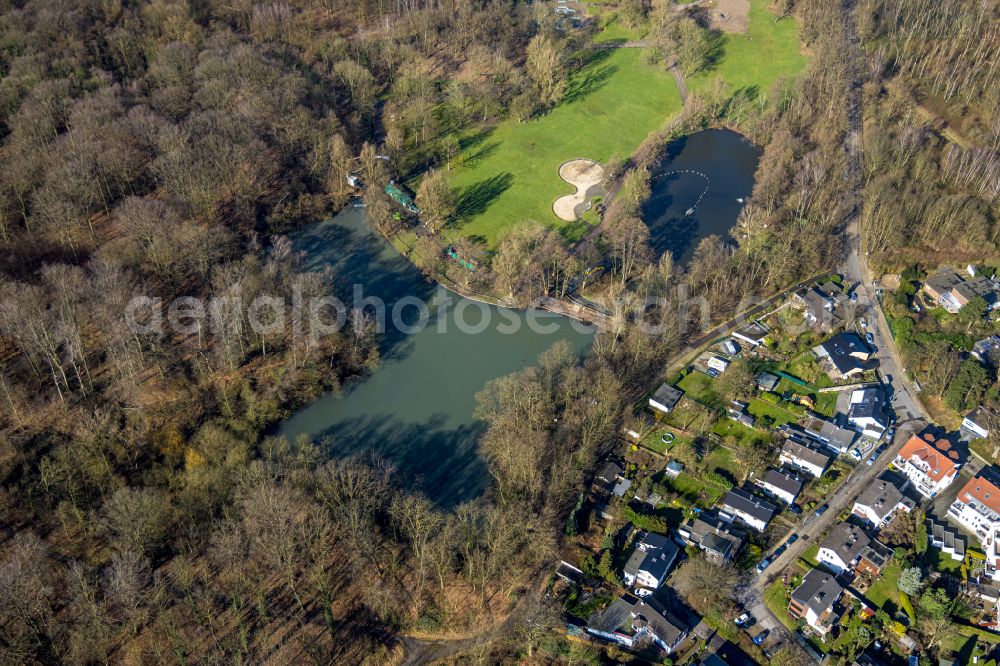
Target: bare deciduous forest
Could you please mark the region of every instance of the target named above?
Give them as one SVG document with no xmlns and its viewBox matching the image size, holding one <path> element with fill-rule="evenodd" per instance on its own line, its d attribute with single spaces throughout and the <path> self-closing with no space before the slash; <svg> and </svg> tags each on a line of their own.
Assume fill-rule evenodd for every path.
<svg viewBox="0 0 1000 666">
<path fill-rule="evenodd" d="M 399 485 L 390 467 L 373 459 L 326 460 L 320 443 L 280 441 L 262 434 L 294 407 L 378 366 L 378 340 L 359 311 L 345 330 L 311 345 L 286 328 L 258 336 L 239 305 L 217 308 L 215 327 L 161 335 L 137 332 L 122 316 L 134 296 L 238 298 L 332 295 L 332 275 L 306 271 L 283 234 L 348 202 L 347 174 L 357 170 L 370 184 L 436 169 L 416 193 L 440 221 L 450 213 L 447 173 L 460 130 L 532 114 L 559 101 L 564 71 L 544 64 L 562 60 L 570 70 L 587 33 L 560 34 L 546 8 L 514 0 L 284 3 L 30 1 L 0 4 L 0 322 L 0 659 L 5 663 L 390 663 L 402 655 L 399 635 L 472 636 L 499 624 L 476 648 L 482 660 L 516 660 L 545 642 L 554 611 L 536 605 L 538 584 L 554 559 L 568 514 L 593 467 L 618 432 L 625 408 L 648 387 L 691 329 L 679 292 L 704 297 L 717 321 L 730 315 L 744 296 L 763 295 L 838 263 L 842 248 L 846 67 L 839 9 L 822 0 L 782 4 L 799 19 L 810 62 L 804 76 L 755 93 L 723 89 L 691 97 L 684 118 L 611 171 L 625 179 L 599 240 L 570 253 L 555 233 L 528 225 L 504 239 L 478 285 L 516 301 L 564 293 L 582 258 L 609 258 L 606 300 L 616 321 L 582 361 L 561 344 L 543 355 L 535 367 L 491 383 L 479 396 L 479 416 L 490 426 L 480 445 L 495 481 L 489 496 L 447 512 Z M 870 251 L 889 266 L 928 249 L 947 257 L 997 251 L 997 10 L 982 2 L 968 14 L 949 3 L 863 1 L 857 8 L 861 41 L 872 45 L 866 77 L 865 228 Z M 648 187 L 647 170 L 669 136 L 724 122 L 764 147 L 755 190 L 732 239 L 706 238 L 685 270 L 652 259 L 637 212 Z M 933 96 L 971 143 L 951 144 L 917 109 L 919 94 Z M 661 318 L 667 333 L 652 338 L 633 325 L 638 316 Z M 371 201 L 371 217 L 389 235 L 395 222 L 382 203 Z M 440 269 L 433 246 L 414 257 L 431 276 Z M 670 305 L 652 313 L 640 310 L 648 294 L 661 294 Z"/>
</svg>

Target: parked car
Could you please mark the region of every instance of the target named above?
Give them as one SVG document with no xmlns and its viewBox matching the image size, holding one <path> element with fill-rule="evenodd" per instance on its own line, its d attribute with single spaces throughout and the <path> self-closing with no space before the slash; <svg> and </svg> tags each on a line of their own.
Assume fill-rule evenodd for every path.
<svg viewBox="0 0 1000 666">
<path fill-rule="evenodd" d="M 747 612 L 743 612 L 736 618 L 735 623 L 737 627 L 750 626 L 749 620 L 751 616 Z"/>
<path fill-rule="evenodd" d="M 771 659 L 774 654 L 782 647 L 783 644 L 780 640 L 767 648 L 763 650 L 764 655 L 767 659 Z"/>
<path fill-rule="evenodd" d="M 763 573 L 763 571 L 767 569 L 771 562 L 770 558 L 766 558 L 757 565 L 756 569 L 758 574 Z"/>
<path fill-rule="evenodd" d="M 874 464 L 883 452 L 885 448 L 879 447 L 870 456 L 867 461 L 867 465 L 871 466 Z"/>
<path fill-rule="evenodd" d="M 654 591 L 650 589 L 646 588 L 640 588 L 635 588 L 635 595 L 639 597 L 647 597 L 652 595 Z"/>
<path fill-rule="evenodd" d="M 856 291 L 852 291 L 849 296 L 850 300 L 852 303 L 856 303 L 858 300 L 858 296 Z"/>
<path fill-rule="evenodd" d="M 769 630 L 766 629 L 753 637 L 753 643 L 758 646 L 762 645 L 764 641 L 765 641 L 769 634 Z"/>
<path fill-rule="evenodd" d="M 890 427 L 887 432 L 886 435 L 887 441 L 892 441 L 894 437 L 895 433 L 895 427 Z"/>
<path fill-rule="evenodd" d="M 798 540 L 798 536 L 797 534 L 793 534 L 786 540 L 786 545 L 790 545 L 794 543 Z"/>
<path fill-rule="evenodd" d="M 872 333 L 868 332 L 865 336 L 866 342 L 870 345 L 874 344 L 874 337 Z"/>
<path fill-rule="evenodd" d="M 716 368 L 708 368 L 707 370 L 707 374 L 712 377 L 717 377 L 721 374 L 720 373 Z"/>
<path fill-rule="evenodd" d="M 853 459 L 857 461 L 861 461 L 862 457 L 861 451 L 857 448 L 853 448 L 849 450 L 849 454 Z"/>
<path fill-rule="evenodd" d="M 801 515 L 803 511 L 801 507 L 793 503 L 788 506 L 788 510 L 795 515 Z"/>
<path fill-rule="evenodd" d="M 815 510 L 815 514 L 816 516 L 820 516 L 827 511 L 829 507 L 828 504 L 824 504 L 820 506 Z"/>
</svg>

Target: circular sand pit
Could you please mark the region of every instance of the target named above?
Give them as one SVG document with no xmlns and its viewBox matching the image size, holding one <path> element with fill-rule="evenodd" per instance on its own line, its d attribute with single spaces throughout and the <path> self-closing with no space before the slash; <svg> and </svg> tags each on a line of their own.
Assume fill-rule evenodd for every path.
<svg viewBox="0 0 1000 666">
<path fill-rule="evenodd" d="M 604 170 L 597 162 L 587 159 L 573 159 L 562 164 L 559 168 L 559 176 L 568 183 L 576 187 L 576 193 L 558 198 L 553 204 L 553 212 L 561 219 L 565 221 L 576 221 L 586 208 L 588 199 L 593 196 L 604 194 L 601 184 L 604 178 Z"/>
</svg>

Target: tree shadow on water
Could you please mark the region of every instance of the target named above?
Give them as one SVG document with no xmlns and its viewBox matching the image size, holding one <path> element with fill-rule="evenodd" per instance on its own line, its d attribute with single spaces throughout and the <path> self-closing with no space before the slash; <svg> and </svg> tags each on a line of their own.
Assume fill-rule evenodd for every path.
<svg viewBox="0 0 1000 666">
<path fill-rule="evenodd" d="M 514 178 L 510 172 L 505 172 L 474 184 L 463 191 L 460 195 L 457 202 L 455 219 L 459 222 L 466 221 L 470 218 L 485 212 L 496 199 L 513 184 Z"/>
<path fill-rule="evenodd" d="M 323 442 L 330 457 L 346 456 L 371 450 L 390 461 L 396 468 L 401 478 L 411 486 L 422 491 L 442 508 L 451 508 L 460 503 L 481 496 L 489 486 L 489 476 L 484 459 L 478 454 L 477 441 L 486 426 L 478 422 L 451 428 L 446 425 L 447 417 L 443 414 L 434 414 L 422 421 L 407 421 L 388 411 L 345 418 L 332 423 L 313 437 Z"/>
</svg>

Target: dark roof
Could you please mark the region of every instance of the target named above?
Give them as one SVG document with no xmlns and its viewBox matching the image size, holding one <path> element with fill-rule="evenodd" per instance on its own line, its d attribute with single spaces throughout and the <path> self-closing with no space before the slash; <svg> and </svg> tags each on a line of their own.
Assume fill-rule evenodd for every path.
<svg viewBox="0 0 1000 666">
<path fill-rule="evenodd" d="M 871 539 L 861 528 L 855 525 L 841 522 L 836 525 L 821 544 L 821 548 L 826 548 L 836 553 L 840 560 L 848 564 L 854 561 L 869 544 Z"/>
<path fill-rule="evenodd" d="M 830 463 L 831 457 L 826 454 L 789 439 L 784 444 L 782 450 L 792 456 L 797 458 L 825 468 Z"/>
<path fill-rule="evenodd" d="M 944 293 L 948 292 L 955 286 L 961 283 L 961 278 L 954 271 L 948 270 L 943 270 L 928 277 L 924 281 L 924 285 L 939 293 Z"/>
<path fill-rule="evenodd" d="M 778 376 L 768 372 L 762 372 L 757 377 L 757 386 L 762 390 L 771 391 L 776 387 L 780 380 Z"/>
<path fill-rule="evenodd" d="M 648 626 L 652 632 L 666 644 L 671 645 L 687 630 L 686 626 L 669 613 L 651 601 L 648 603 L 633 596 L 626 594 L 612 602 L 603 612 L 593 615 L 588 622 L 588 627 L 605 632 L 614 632 L 627 626 L 637 628 Z"/>
<path fill-rule="evenodd" d="M 723 499 L 723 506 L 749 515 L 756 519 L 766 522 L 770 521 L 777 509 L 775 505 L 754 496 L 746 491 L 739 488 L 734 488 L 727 493 Z"/>
<path fill-rule="evenodd" d="M 624 471 L 623 467 L 614 461 L 608 460 L 601 467 L 596 478 L 610 483 L 615 481 L 617 477 L 623 475 Z"/>
<path fill-rule="evenodd" d="M 895 507 L 906 498 L 900 489 L 905 482 L 886 471 L 880 474 L 878 478 L 864 489 L 857 499 L 855 503 L 874 509 L 883 517 L 896 508 Z"/>
<path fill-rule="evenodd" d="M 984 298 L 988 304 L 993 304 L 996 300 L 997 295 L 996 286 L 993 282 L 984 276 L 979 276 L 960 283 L 954 286 L 954 291 L 959 293 L 966 301 L 978 296 Z"/>
<path fill-rule="evenodd" d="M 783 473 L 777 470 L 767 470 L 764 479 L 765 483 L 778 488 L 793 495 L 798 495 L 802 488 L 803 484 L 792 476 Z"/>
<path fill-rule="evenodd" d="M 659 580 L 664 577 L 675 560 L 680 549 L 674 542 L 667 537 L 656 533 L 645 533 L 624 567 L 624 571 L 634 576 L 641 570 L 646 571 Z"/>
<path fill-rule="evenodd" d="M 873 539 L 861 552 L 861 558 L 869 561 L 880 570 L 887 566 L 894 554 L 892 550 L 877 540 Z"/>
<path fill-rule="evenodd" d="M 658 638 L 668 645 L 673 645 L 688 628 L 675 617 L 663 608 L 652 605 L 656 602 L 647 602 L 643 599 L 633 607 L 633 626 L 640 628 L 643 619 Z"/>
<path fill-rule="evenodd" d="M 765 337 L 769 332 L 768 328 L 757 322 L 750 322 L 733 331 L 733 334 L 746 339 L 755 340 L 759 340 Z"/>
<path fill-rule="evenodd" d="M 859 369 L 863 370 L 866 366 L 861 362 L 871 356 L 871 350 L 863 340 L 854 332 L 842 332 L 835 335 L 820 345 L 838 372 L 845 374 Z"/>
<path fill-rule="evenodd" d="M 683 396 L 683 391 L 680 390 L 666 383 L 662 383 L 653 395 L 654 400 L 671 410 Z"/>
<path fill-rule="evenodd" d="M 885 405 L 884 396 L 881 390 L 876 387 L 867 387 L 869 388 L 859 389 L 852 394 L 851 401 L 848 413 L 848 417 L 853 419 L 866 418 L 875 418 L 880 420 L 884 420 L 884 411 Z M 858 401 L 854 401 L 854 396 L 860 390 L 862 398 Z"/>
<path fill-rule="evenodd" d="M 815 567 L 805 575 L 800 586 L 793 591 L 791 597 L 794 602 L 801 606 L 811 608 L 816 614 L 820 614 L 834 604 L 841 596 L 845 588 L 837 580 L 835 576 Z"/>
</svg>

